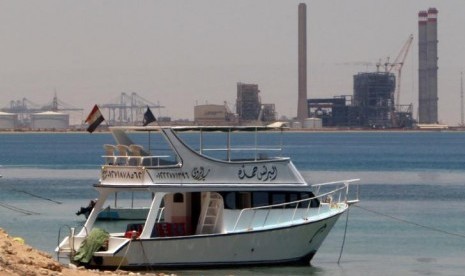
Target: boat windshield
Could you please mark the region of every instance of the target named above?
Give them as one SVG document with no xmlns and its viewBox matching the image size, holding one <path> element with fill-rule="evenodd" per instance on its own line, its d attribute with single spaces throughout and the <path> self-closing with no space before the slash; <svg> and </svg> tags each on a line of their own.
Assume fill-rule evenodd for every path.
<svg viewBox="0 0 465 276">
<path fill-rule="evenodd" d="M 175 135 L 188 147 L 199 154 L 218 160 L 231 161 L 269 160 L 282 157 L 283 131 L 278 129 L 262 128 L 205 128 L 173 128 Z M 169 138 L 164 135 L 171 130 L 165 130 L 165 134 L 158 129 L 135 129 L 135 131 L 122 131 L 115 129 L 113 133 L 117 141 L 118 145 L 106 145 L 106 154 L 103 156 L 107 159 L 106 164 L 126 165 L 161 166 L 178 165 L 180 161 L 170 141 L 173 137 Z"/>
<path fill-rule="evenodd" d="M 178 135 L 190 148 L 203 155 L 220 160 L 233 161 L 267 159 L 271 159 L 274 157 L 281 157 L 282 151 L 282 133 L 278 131 L 271 131 L 269 132 L 209 132 L 193 133 L 187 132 L 178 133 Z"/>
</svg>

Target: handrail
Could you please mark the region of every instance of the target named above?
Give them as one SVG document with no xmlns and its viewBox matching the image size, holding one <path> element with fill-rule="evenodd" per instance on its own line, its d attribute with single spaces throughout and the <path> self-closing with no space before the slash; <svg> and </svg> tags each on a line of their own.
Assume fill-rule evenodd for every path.
<svg viewBox="0 0 465 276">
<path fill-rule="evenodd" d="M 156 219 L 158 224 L 161 220 L 163 216 L 163 214 L 165 207 L 163 207 L 159 209 L 159 212 L 157 216 L 158 218 Z"/>
<path fill-rule="evenodd" d="M 118 155 L 113 155 L 107 156 L 109 155 L 103 155 L 102 157 L 106 159 L 109 158 L 113 158 L 114 160 L 123 159 L 127 159 L 125 164 L 121 164 L 124 166 L 128 166 L 126 165 L 132 166 L 129 163 L 130 160 L 140 160 L 141 164 L 144 160 L 148 160 L 157 159 L 157 164 L 154 166 L 160 166 L 160 159 L 163 158 L 168 158 L 172 156 L 170 155 L 148 155 L 138 156 Z M 106 164 L 109 165 L 121 165 L 116 162 L 113 164 Z M 153 166 L 152 161 L 150 165 L 151 166 Z"/>
<path fill-rule="evenodd" d="M 252 219 L 250 219 L 249 228 L 255 217 L 256 212 L 259 210 L 267 209 L 268 211 L 263 222 L 262 227 L 265 226 L 269 216 L 270 210 L 280 207 L 285 208 L 285 206 L 293 205 L 295 204 L 294 210 L 291 217 L 288 221 L 294 221 L 298 209 L 304 209 L 302 208 L 298 208 L 301 203 L 308 202 L 307 208 L 305 215 L 307 216 L 309 212 L 311 205 L 311 201 L 315 199 L 327 197 L 334 194 L 339 193 L 339 197 L 337 203 L 341 203 L 341 191 L 345 190 L 343 202 L 347 202 L 347 196 L 348 192 L 349 184 L 353 182 L 358 181 L 358 179 L 350 179 L 352 180 L 338 181 L 334 182 L 317 184 L 312 186 L 320 187 L 330 185 L 343 185 L 328 192 L 321 194 L 315 195 L 314 197 L 283 203 L 269 205 L 256 207 L 242 209 L 234 225 L 233 231 L 236 231 L 237 227 L 239 223 L 243 218 L 243 214 L 252 210 L 253 214 Z M 321 208 L 321 204 L 318 209 L 318 215 Z M 281 218 L 278 219 L 281 220 Z"/>
<path fill-rule="evenodd" d="M 202 151 L 242 151 L 253 151 L 258 150 L 275 151 L 280 151 L 283 149 L 281 148 L 275 148 L 257 147 L 238 147 L 234 148 L 203 148 Z"/>
<path fill-rule="evenodd" d="M 340 183 L 350 183 L 360 181 L 360 179 L 348 179 L 350 180 L 337 181 L 322 183 L 315 184 L 309 185 L 313 187 L 323 186 L 332 185 Z"/>
<path fill-rule="evenodd" d="M 273 152 L 278 152 L 282 153 L 284 148 L 280 147 L 261 147 L 257 146 L 243 147 L 230 147 L 228 143 L 228 147 L 214 148 L 203 148 L 203 146 L 197 151 L 202 155 L 206 152 L 210 151 L 211 152 L 226 152 L 227 154 L 226 160 L 231 162 L 231 152 L 241 152 L 239 151 L 252 153 L 254 154 L 254 158 L 250 160 L 254 160 L 255 161 L 261 159 L 260 156 L 261 153 L 275 151 Z M 274 153 L 272 157 L 278 156 L 278 155 Z"/>
</svg>

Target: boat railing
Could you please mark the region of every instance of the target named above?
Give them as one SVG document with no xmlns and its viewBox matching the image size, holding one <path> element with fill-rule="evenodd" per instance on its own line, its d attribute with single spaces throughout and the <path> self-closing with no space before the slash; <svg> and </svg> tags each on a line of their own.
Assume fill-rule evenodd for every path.
<svg viewBox="0 0 465 276">
<path fill-rule="evenodd" d="M 199 150 L 200 155 L 205 153 L 203 152 L 226 152 L 226 160 L 228 161 L 232 161 L 232 153 L 235 152 L 248 152 L 253 153 L 253 158 L 252 160 L 256 161 L 258 160 L 269 159 L 268 155 L 264 153 L 267 152 L 282 152 L 282 147 L 256 147 L 253 146 L 249 147 L 232 147 L 210 148 L 203 148 Z"/>
<path fill-rule="evenodd" d="M 143 166 L 158 167 L 164 165 L 162 160 L 171 158 L 173 156 L 167 155 L 158 155 L 138 156 L 116 155 L 103 155 L 102 157 L 106 159 L 105 165 L 126 166 L 140 166 L 145 165 Z"/>
<path fill-rule="evenodd" d="M 168 155 L 164 154 L 153 155 L 146 151 L 141 145 L 135 144 L 126 145 L 124 144 L 113 145 L 109 144 L 104 145 L 105 154 L 101 157 L 103 157 L 105 161 L 105 165 L 120 166 L 151 166 L 155 167 L 167 165 L 172 165 L 176 163 L 175 159 L 172 155 Z"/>
<path fill-rule="evenodd" d="M 257 228 L 265 228 L 269 226 L 275 226 L 281 224 L 291 225 L 298 220 L 310 220 L 313 216 L 317 217 L 323 211 L 327 211 L 331 209 L 336 210 L 358 200 L 358 192 L 355 200 L 349 200 L 348 197 L 350 183 L 360 180 L 358 179 L 347 180 L 313 185 L 311 186 L 319 188 L 332 186 L 334 189 L 321 193 L 317 193 L 314 197 L 283 203 L 242 209 L 235 223 L 232 231 L 251 230 Z M 280 208 L 282 211 L 275 211 Z"/>
</svg>

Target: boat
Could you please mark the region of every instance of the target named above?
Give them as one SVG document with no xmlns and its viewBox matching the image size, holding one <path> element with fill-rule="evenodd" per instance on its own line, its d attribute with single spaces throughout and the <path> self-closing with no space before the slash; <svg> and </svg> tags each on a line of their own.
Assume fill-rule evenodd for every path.
<svg viewBox="0 0 465 276">
<path fill-rule="evenodd" d="M 180 126 L 110 127 L 116 145 L 104 145 L 105 153 L 99 181 L 94 187 L 100 194 L 83 228 L 69 228 L 69 234 L 62 238 L 60 230 L 56 251 L 59 258 L 65 257 L 75 264 L 91 267 L 135 270 L 150 267 L 193 267 L 288 264 L 299 264 L 308 265 L 339 217 L 348 210 L 349 205 L 358 202 L 358 189 L 349 188 L 357 185 L 358 179 L 352 179 L 315 184 L 308 184 L 289 157 L 283 157 L 283 135 L 285 128 L 280 124 L 269 126 L 228 126 L 222 127 Z M 144 201 L 150 211 L 141 223 L 111 223 L 97 222 L 98 215 L 115 193 L 119 195 L 125 192 L 134 195 L 137 203 Z M 251 143 L 242 142 L 249 138 Z"/>
</svg>

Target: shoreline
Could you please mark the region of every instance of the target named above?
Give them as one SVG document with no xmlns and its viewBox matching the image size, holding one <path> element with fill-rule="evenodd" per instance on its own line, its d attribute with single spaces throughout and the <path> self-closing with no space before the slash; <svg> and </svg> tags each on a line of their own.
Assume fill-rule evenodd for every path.
<svg viewBox="0 0 465 276">
<path fill-rule="evenodd" d="M 107 270 L 103 271 L 63 264 L 53 258 L 51 254 L 41 251 L 30 246 L 20 237 L 12 237 L 2 228 L 0 228 L 0 275 L 16 275 L 20 276 L 27 275 L 55 275 L 78 276 L 111 275 L 136 275 L 134 272 L 122 270 Z M 167 274 L 162 272 L 137 272 L 137 275 L 157 276 L 161 276 L 176 275 L 171 273 Z"/>
<path fill-rule="evenodd" d="M 289 128 L 284 128 L 284 132 L 297 133 L 341 133 L 359 133 L 357 132 L 376 133 L 378 132 L 383 133 L 413 133 L 436 132 L 465 132 L 465 127 L 456 126 L 458 127 L 450 127 L 446 129 L 424 128 L 426 129 L 373 129 L 351 128 L 309 128 L 305 129 Z M 81 130 L 75 130 L 71 129 L 65 130 L 24 130 L 0 129 L 0 134 L 81 134 L 85 133 L 90 134 L 108 134 L 112 131 L 108 129 L 97 130 L 92 133 L 88 133 L 85 129 Z M 267 132 L 281 131 L 278 129 L 269 131 Z"/>
</svg>

